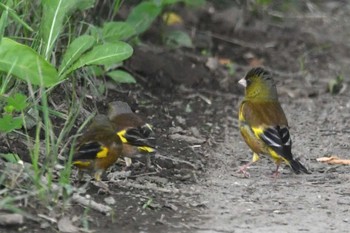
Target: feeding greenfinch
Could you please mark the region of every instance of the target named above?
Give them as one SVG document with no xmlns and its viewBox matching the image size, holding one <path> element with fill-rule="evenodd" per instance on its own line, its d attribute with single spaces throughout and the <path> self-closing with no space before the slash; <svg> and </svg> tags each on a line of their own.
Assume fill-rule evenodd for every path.
<svg viewBox="0 0 350 233">
<path fill-rule="evenodd" d="M 100 181 L 102 173 L 116 162 L 119 157 L 121 156 L 123 148 L 123 144 L 121 138 L 117 134 L 117 133 L 114 129 L 113 125 L 109 120 L 107 116 L 99 115 L 95 117 L 93 122 L 86 131 L 82 135 L 79 139 L 77 145 L 75 149 L 75 153 L 72 160 L 72 164 L 78 168 L 81 178 L 81 171 L 86 171 L 94 173 L 94 177 L 96 181 Z"/>
<path fill-rule="evenodd" d="M 122 155 L 125 157 L 132 157 L 137 154 L 142 153 L 150 153 L 155 151 L 155 147 L 151 142 L 154 138 L 151 136 L 153 133 L 152 127 L 148 124 L 140 117 L 132 111 L 129 105 L 125 102 L 120 101 L 116 101 L 108 104 L 108 116 L 123 143 L 123 148 Z"/>
</svg>

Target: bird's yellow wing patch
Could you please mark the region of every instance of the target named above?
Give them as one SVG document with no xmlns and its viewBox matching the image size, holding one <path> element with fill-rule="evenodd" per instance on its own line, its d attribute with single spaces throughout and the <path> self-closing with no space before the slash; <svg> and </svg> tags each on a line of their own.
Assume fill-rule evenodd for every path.
<svg viewBox="0 0 350 233">
<path fill-rule="evenodd" d="M 244 107 L 244 103 L 243 101 L 240 107 L 239 116 L 239 121 L 244 122 L 245 120 L 243 109 Z"/>
<path fill-rule="evenodd" d="M 264 134 L 264 128 L 262 127 L 252 127 L 252 129 L 254 133 L 257 138 L 260 138 L 260 135 Z"/>
<path fill-rule="evenodd" d="M 290 165 L 290 162 L 282 156 L 278 155 L 273 149 L 269 148 L 269 150 L 268 150 L 271 157 L 276 163 L 281 163 L 279 162 L 283 161 L 288 165 Z"/>
<path fill-rule="evenodd" d="M 122 130 L 116 133 L 119 137 L 121 140 L 123 144 L 129 144 L 136 147 L 141 152 L 146 152 L 148 153 L 153 152 L 156 150 L 146 144 L 146 142 L 144 138 L 142 138 L 142 132 L 141 132 L 136 128 L 129 128 L 131 129 Z M 147 124 L 146 124 L 143 126 L 150 130 L 152 130 L 152 129 L 151 125 Z"/>
<path fill-rule="evenodd" d="M 125 138 L 126 130 L 122 130 L 118 132 L 117 133 L 117 134 L 120 138 L 123 144 L 124 143 L 128 143 L 127 139 Z"/>
<path fill-rule="evenodd" d="M 108 148 L 106 147 L 101 147 L 101 151 L 97 153 L 96 157 L 98 158 L 102 158 L 107 157 L 108 153 Z"/>
<path fill-rule="evenodd" d="M 282 156 L 277 153 L 273 148 L 269 147 L 268 146 L 268 151 L 273 160 L 276 162 L 282 161 L 282 160 L 286 162 L 286 164 L 289 164 L 288 160 L 286 159 Z M 263 127 L 252 127 L 254 134 L 257 138 L 261 139 L 261 137 L 265 135 L 265 130 L 267 130 Z M 254 161 L 254 158 L 253 159 Z"/>
<path fill-rule="evenodd" d="M 152 148 L 147 146 L 139 146 L 138 149 L 140 152 L 145 152 L 150 153 L 156 151 Z"/>
<path fill-rule="evenodd" d="M 78 167 L 89 167 L 91 163 L 88 161 L 74 161 L 73 164 L 74 165 Z"/>
</svg>

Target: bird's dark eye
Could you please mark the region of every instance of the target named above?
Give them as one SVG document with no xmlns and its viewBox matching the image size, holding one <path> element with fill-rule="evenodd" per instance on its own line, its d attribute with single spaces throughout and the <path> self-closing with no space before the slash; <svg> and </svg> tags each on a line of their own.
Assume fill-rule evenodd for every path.
<svg viewBox="0 0 350 233">
<path fill-rule="evenodd" d="M 272 77 L 267 73 L 266 75 L 265 73 L 263 77 L 266 81 L 271 80 L 272 80 Z"/>
<path fill-rule="evenodd" d="M 251 84 L 252 83 L 251 79 L 246 79 L 247 85 L 247 86 Z"/>
</svg>

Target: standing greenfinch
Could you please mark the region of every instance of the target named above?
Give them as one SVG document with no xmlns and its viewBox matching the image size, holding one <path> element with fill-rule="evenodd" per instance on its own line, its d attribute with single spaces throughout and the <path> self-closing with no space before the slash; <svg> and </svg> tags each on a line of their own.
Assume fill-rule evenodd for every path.
<svg viewBox="0 0 350 233">
<path fill-rule="evenodd" d="M 291 150 L 292 146 L 292 142 L 289 131 L 288 123 L 284 112 L 279 102 L 275 83 L 270 73 L 262 68 L 258 67 L 250 70 L 239 82 L 245 89 L 245 95 L 243 100 L 240 105 L 239 112 L 239 126 L 241 134 L 247 144 L 253 152 L 253 160 L 239 169 L 245 176 L 249 176 L 247 169 L 250 165 L 258 160 L 261 154 L 270 156 L 277 166 L 273 176 L 278 176 L 278 170 L 281 163 L 283 162 L 290 166 L 293 171 L 298 175 L 300 172 L 309 173 L 305 166 L 293 157 Z"/>
</svg>

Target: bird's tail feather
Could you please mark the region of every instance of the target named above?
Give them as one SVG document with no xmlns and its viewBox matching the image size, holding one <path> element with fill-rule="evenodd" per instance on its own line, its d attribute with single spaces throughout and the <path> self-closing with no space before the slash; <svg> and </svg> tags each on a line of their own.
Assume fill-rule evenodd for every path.
<svg viewBox="0 0 350 233">
<path fill-rule="evenodd" d="M 308 174 L 311 174 L 311 172 L 307 170 L 307 168 L 297 160 L 293 159 L 295 160 L 290 161 L 290 165 L 293 171 L 297 174 L 299 174 L 301 172 Z"/>
</svg>

